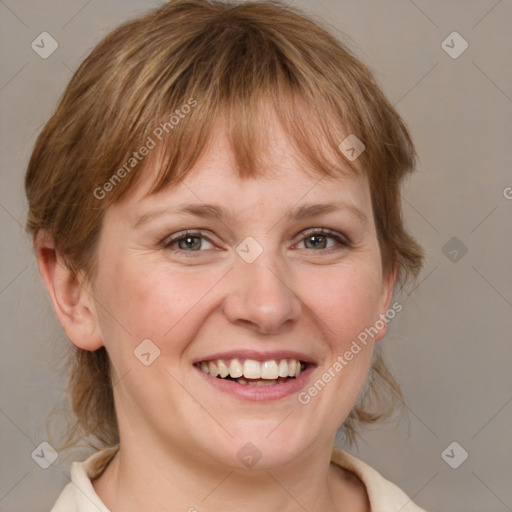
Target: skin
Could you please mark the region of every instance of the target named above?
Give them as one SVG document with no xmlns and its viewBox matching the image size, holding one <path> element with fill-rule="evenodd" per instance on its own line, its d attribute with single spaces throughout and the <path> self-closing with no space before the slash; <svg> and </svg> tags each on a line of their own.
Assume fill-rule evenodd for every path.
<svg viewBox="0 0 512 512">
<path fill-rule="evenodd" d="M 39 266 L 58 317 L 72 343 L 88 351 L 105 345 L 114 368 L 114 392 L 122 448 L 100 477 L 92 483 L 97 493 L 111 511 L 215 510 L 284 511 L 303 509 L 310 511 L 369 510 L 367 494 L 360 480 L 348 471 L 329 463 L 334 435 L 356 402 L 371 363 L 374 344 L 386 334 L 385 326 L 308 405 L 300 405 L 295 394 L 278 400 L 254 402 L 240 399 L 214 389 L 191 363 L 199 358 L 220 351 L 248 349 L 272 351 L 291 350 L 305 353 L 316 363 L 306 388 L 318 379 L 347 350 L 358 334 L 377 320 L 390 307 L 395 275 L 383 275 L 368 183 L 363 174 L 319 179 L 305 173 L 294 159 L 294 150 L 277 123 L 270 128 L 272 144 L 266 159 L 268 173 L 246 181 L 238 177 L 233 156 L 222 130 L 218 129 L 209 149 L 182 183 L 147 197 L 151 175 L 126 198 L 107 209 L 98 246 L 98 268 L 92 283 L 72 274 L 60 261 L 50 237 L 41 231 L 35 239 Z M 232 211 L 225 220 L 164 213 L 135 227 L 138 218 L 150 211 L 187 203 L 214 203 Z M 342 201 L 356 206 L 366 217 L 365 223 L 346 208 L 300 220 L 285 218 L 285 212 L 306 203 L 322 204 Z M 185 229 L 201 231 L 206 238 L 192 239 L 198 251 L 163 247 L 162 240 Z M 263 253 L 251 264 L 237 255 L 236 246 L 250 235 L 263 247 Z M 160 350 L 160 356 L 146 367 L 132 353 L 143 339 L 150 339 Z M 263 455 L 253 468 L 245 468 L 236 454 L 247 442 L 253 443 Z M 328 228 L 351 239 L 349 248 L 330 237 L 310 240 L 310 228 Z"/>
</svg>

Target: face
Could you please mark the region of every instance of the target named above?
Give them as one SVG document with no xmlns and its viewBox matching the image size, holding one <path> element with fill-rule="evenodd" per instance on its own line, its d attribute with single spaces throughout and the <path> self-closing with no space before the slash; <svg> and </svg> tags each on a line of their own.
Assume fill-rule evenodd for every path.
<svg viewBox="0 0 512 512">
<path fill-rule="evenodd" d="M 258 468 L 269 468 L 294 463 L 299 457 L 329 443 L 356 401 L 371 363 L 374 342 L 382 337 L 385 328 L 366 343 L 353 343 L 364 329 L 374 325 L 389 306 L 393 280 L 383 275 L 367 179 L 347 172 L 346 177 L 318 179 L 301 170 L 285 134 L 275 125 L 272 134 L 273 145 L 266 160 L 272 172 L 253 179 L 239 179 L 228 143 L 220 129 L 207 152 L 181 184 L 148 196 L 149 182 L 107 210 L 98 247 L 98 268 L 92 287 L 96 322 L 114 368 L 114 391 L 122 442 L 149 445 L 207 463 L 243 467 L 245 455 L 260 457 Z"/>
</svg>

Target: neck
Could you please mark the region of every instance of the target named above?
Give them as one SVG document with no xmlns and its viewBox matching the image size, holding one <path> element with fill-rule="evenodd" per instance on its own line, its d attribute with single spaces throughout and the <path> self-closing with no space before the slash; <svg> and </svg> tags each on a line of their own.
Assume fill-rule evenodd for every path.
<svg viewBox="0 0 512 512">
<path fill-rule="evenodd" d="M 324 512 L 342 509 L 340 499 L 347 504 L 352 495 L 345 472 L 337 466 L 329 465 L 331 445 L 326 443 L 301 455 L 299 459 L 280 467 L 266 470 L 242 470 L 200 462 L 187 450 L 172 453 L 158 448 L 158 444 L 122 443 L 119 451 L 99 478 L 92 482 L 97 494 L 112 512 L 156 511 L 161 512 L 175 510 L 194 512 L 214 512 L 228 510 L 283 512 L 302 510 Z"/>
</svg>

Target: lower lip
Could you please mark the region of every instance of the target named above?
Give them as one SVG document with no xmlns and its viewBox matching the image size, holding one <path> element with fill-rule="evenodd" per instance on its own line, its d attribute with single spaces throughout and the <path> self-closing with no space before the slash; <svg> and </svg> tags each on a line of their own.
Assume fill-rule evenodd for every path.
<svg viewBox="0 0 512 512">
<path fill-rule="evenodd" d="M 304 387 L 313 370 L 313 365 L 309 365 L 297 378 L 292 378 L 281 384 L 256 386 L 257 385 L 247 385 L 239 384 L 234 381 L 213 377 L 197 368 L 196 369 L 208 383 L 218 390 L 242 399 L 252 401 L 268 401 L 281 399 L 297 393 Z"/>
</svg>

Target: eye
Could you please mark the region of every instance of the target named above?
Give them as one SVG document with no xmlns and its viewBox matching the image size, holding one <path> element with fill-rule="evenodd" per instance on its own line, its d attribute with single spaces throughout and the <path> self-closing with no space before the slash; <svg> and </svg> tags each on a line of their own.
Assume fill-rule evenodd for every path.
<svg viewBox="0 0 512 512">
<path fill-rule="evenodd" d="M 162 242 L 162 247 L 166 248 L 170 248 L 174 250 L 179 250 L 187 252 L 199 252 L 206 249 L 212 249 L 213 245 L 205 236 L 198 232 L 192 232 L 186 231 L 184 232 L 178 233 L 167 238 Z M 209 243 L 210 247 L 206 246 L 204 245 Z"/>
<path fill-rule="evenodd" d="M 314 228 L 308 232 L 304 238 L 297 245 L 304 244 L 304 247 L 298 248 L 313 249 L 317 252 L 335 250 L 342 250 L 352 246 L 347 237 L 339 233 L 323 228 Z M 184 231 L 167 237 L 162 243 L 162 247 L 176 252 L 195 253 L 213 249 L 214 246 L 212 242 L 200 232 L 194 231 Z"/>
<path fill-rule="evenodd" d="M 347 237 L 344 236 L 339 233 L 323 228 L 317 228 L 310 230 L 306 237 L 301 240 L 299 244 L 303 243 L 308 250 L 309 248 L 319 250 L 327 250 L 335 248 L 336 244 L 342 246 L 341 249 L 346 248 L 351 246 L 350 242 Z M 330 240 L 336 242 L 328 246 Z"/>
</svg>

